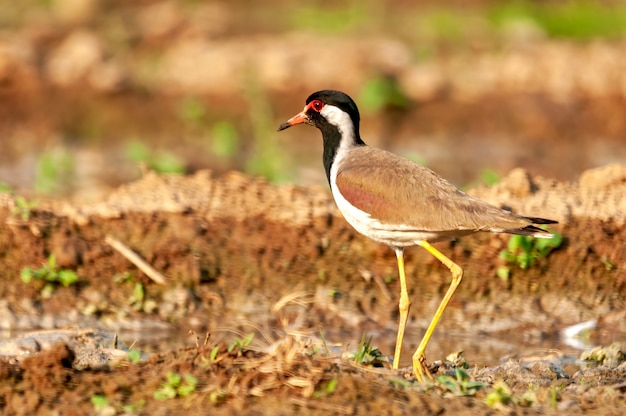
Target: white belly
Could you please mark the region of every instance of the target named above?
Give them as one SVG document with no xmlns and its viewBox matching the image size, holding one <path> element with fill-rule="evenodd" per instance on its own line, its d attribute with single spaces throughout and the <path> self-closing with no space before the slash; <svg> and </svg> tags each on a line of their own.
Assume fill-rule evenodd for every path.
<svg viewBox="0 0 626 416">
<path fill-rule="evenodd" d="M 438 239 L 439 234 L 426 231 L 417 230 L 407 225 L 399 224 L 384 224 L 367 213 L 353 206 L 341 195 L 333 181 L 331 189 L 334 199 L 339 209 L 348 223 L 360 233 L 375 241 L 383 243 L 393 247 L 402 247 L 420 245 L 421 241 Z"/>
</svg>

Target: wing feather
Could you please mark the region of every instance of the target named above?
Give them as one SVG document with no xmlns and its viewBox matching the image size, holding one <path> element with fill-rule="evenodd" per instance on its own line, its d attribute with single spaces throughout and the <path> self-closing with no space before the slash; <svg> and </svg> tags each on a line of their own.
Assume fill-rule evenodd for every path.
<svg viewBox="0 0 626 416">
<path fill-rule="evenodd" d="M 501 231 L 522 228 L 533 223 L 525 217 L 515 215 L 468 195 L 429 169 L 392 153 L 363 146 L 352 150 L 342 161 L 336 177 L 336 184 L 343 197 L 354 206 L 391 225 L 408 226 L 417 231 L 439 232 L 468 231 Z"/>
</svg>

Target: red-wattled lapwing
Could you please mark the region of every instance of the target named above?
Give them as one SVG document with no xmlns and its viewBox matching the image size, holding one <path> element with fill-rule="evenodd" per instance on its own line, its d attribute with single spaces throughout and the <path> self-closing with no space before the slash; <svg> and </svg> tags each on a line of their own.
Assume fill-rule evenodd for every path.
<svg viewBox="0 0 626 416">
<path fill-rule="evenodd" d="M 279 131 L 301 123 L 312 125 L 321 130 L 323 139 L 323 162 L 332 193 L 338 207 L 348 222 L 360 233 L 376 241 L 387 244 L 396 251 L 401 289 L 399 304 L 399 326 L 392 368 L 398 368 L 404 333 L 410 305 L 405 275 L 403 253 L 405 247 L 418 245 L 424 248 L 451 270 L 452 282 L 412 358 L 413 370 L 417 379 L 422 381 L 425 374 L 432 378 L 426 363 L 425 350 L 435 328 L 463 276 L 463 269 L 429 243 L 447 240 L 481 231 L 524 235 L 548 239 L 553 235 L 532 224 L 554 224 L 552 220 L 516 215 L 468 195 L 429 169 L 389 152 L 369 147 L 362 141 L 359 132 L 360 114 L 354 101 L 344 93 L 332 90 L 321 90 L 309 96 L 303 111 L 280 125 Z"/>
</svg>

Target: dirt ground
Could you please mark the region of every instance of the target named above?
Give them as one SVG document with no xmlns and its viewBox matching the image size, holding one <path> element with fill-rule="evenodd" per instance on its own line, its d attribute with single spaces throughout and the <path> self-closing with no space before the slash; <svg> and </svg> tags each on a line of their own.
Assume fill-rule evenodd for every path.
<svg viewBox="0 0 626 416">
<path fill-rule="evenodd" d="M 112 356 L 105 348 L 117 348 L 118 341 L 99 341 L 99 366 L 78 366 L 81 350 L 67 339 L 24 349 L 0 362 L 0 406 L 5 414 L 202 414 L 441 414 L 490 414 L 502 410 L 507 414 L 579 413 L 620 414 L 626 404 L 626 365 L 618 346 L 613 359 L 585 367 L 576 357 L 557 351 L 528 351 L 520 343 L 508 360 L 497 356 L 490 363 L 468 361 L 468 375 L 486 385 L 471 394 L 466 380 L 445 388 L 445 383 L 416 383 L 408 367 L 393 372 L 383 357 L 392 353 L 397 313 L 398 286 L 393 252 L 356 234 L 340 217 L 326 189 L 278 186 L 234 172 L 222 177 L 203 171 L 191 176 L 160 176 L 149 172 L 141 181 L 122 186 L 102 202 L 79 205 L 62 200 L 43 202 L 23 219 L 13 196 L 4 193 L 0 213 L 0 249 L 3 271 L 0 292 L 3 327 L 24 328 L 81 325 L 82 329 L 121 335 L 121 341 L 148 354 L 143 359 Z M 475 189 L 471 192 L 495 203 L 504 198 L 513 210 L 551 217 L 561 222 L 553 228 L 564 236 L 564 244 L 528 270 L 515 269 L 507 281 L 496 277 L 497 257 L 508 241 L 503 235 L 476 235 L 438 246 L 466 269 L 466 275 L 426 355 L 433 362 L 442 362 L 447 354 L 466 348 L 463 342 L 448 343 L 444 334 L 462 331 L 482 344 L 494 336 L 548 345 L 567 326 L 596 318 L 597 324 L 588 334 L 590 346 L 626 335 L 625 305 L 626 281 L 623 210 L 626 192 L 626 167 L 615 165 L 584 173 L 576 183 L 560 183 L 514 171 L 495 187 Z M 445 269 L 419 249 L 412 249 L 407 258 L 412 306 L 402 366 L 409 366 L 409 357 L 450 279 Z M 76 270 L 80 281 L 76 285 L 56 287 L 49 299 L 42 296 L 43 282 L 23 283 L 19 274 L 25 266 L 36 268 L 54 254 L 59 267 Z M 108 235 L 124 243 L 166 277 L 164 284 L 155 283 L 104 241 Z M 354 333 L 366 333 L 380 350 L 379 365 L 356 364 L 353 356 L 360 340 Z M 191 392 L 175 391 L 174 398 L 156 399 L 171 374 L 194 377 Z M 169 330 L 176 339 L 175 348 L 151 340 L 151 335 Z M 144 288 L 144 297 L 135 292 L 137 282 Z M 437 371 L 455 373 L 447 364 Z M 255 333 L 251 344 L 244 341 L 248 333 Z"/>
</svg>

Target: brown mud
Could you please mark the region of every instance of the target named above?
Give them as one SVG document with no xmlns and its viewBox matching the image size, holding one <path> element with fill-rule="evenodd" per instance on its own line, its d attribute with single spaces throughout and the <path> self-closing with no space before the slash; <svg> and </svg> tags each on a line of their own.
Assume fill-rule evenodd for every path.
<svg viewBox="0 0 626 416">
<path fill-rule="evenodd" d="M 150 172 L 139 181 L 121 187 L 102 202 L 78 205 L 61 200 L 42 202 L 24 219 L 14 198 L 5 193 L 0 210 L 0 249 L 3 271 L 0 292 L 3 329 L 20 330 L 81 325 L 121 334 L 122 341 L 151 354 L 142 362 L 123 360 L 99 369 L 77 370 L 73 361 L 77 353 L 64 342 L 35 355 L 0 362 L 0 406 L 5 414 L 175 414 L 182 411 L 192 414 L 355 414 L 366 412 L 381 414 L 467 414 L 496 412 L 497 404 L 486 405 L 487 397 L 505 383 L 509 397 L 500 404 L 507 414 L 535 414 L 551 412 L 618 414 L 625 405 L 626 364 L 620 362 L 595 368 L 582 366 L 570 354 L 529 351 L 521 344 L 509 348 L 511 362 L 499 356 L 473 361 L 474 352 L 466 351 L 470 377 L 489 384 L 470 397 L 456 396 L 440 384 L 416 384 L 408 367 L 400 371 L 357 364 L 346 355 L 357 350 L 361 333 L 367 333 L 384 356 L 392 354 L 397 316 L 398 287 L 394 252 L 355 233 L 338 213 L 326 189 L 277 186 L 235 172 L 217 177 L 204 170 L 192 176 L 159 176 Z M 495 187 L 469 191 L 496 204 L 504 204 L 515 211 L 560 220 L 553 229 L 564 236 L 563 245 L 527 270 L 515 268 L 507 281 L 497 277 L 498 255 L 507 243 L 507 236 L 480 234 L 437 246 L 465 268 L 466 274 L 426 354 L 433 363 L 466 346 L 463 341 L 446 338 L 446 333 L 464 333 L 470 344 L 495 337 L 532 341 L 533 345 L 550 345 L 566 326 L 593 319 L 598 323 L 589 335 L 589 345 L 625 339 L 626 261 L 624 212 L 626 168 L 614 165 L 584 173 L 578 182 L 562 183 L 514 171 Z M 410 356 L 449 283 L 449 272 L 417 247 L 407 251 L 407 271 L 412 307 L 401 367 L 410 365 Z M 57 287 L 49 298 L 42 298 L 42 282 L 22 283 L 20 270 L 44 264 L 52 253 L 60 267 L 76 270 L 80 282 L 69 287 Z M 163 286 L 152 281 L 104 241 L 109 235 L 127 245 L 167 278 Z M 166 400 L 154 399 L 155 392 L 163 388 L 168 372 L 193 375 L 198 382 L 191 394 Z M 155 333 L 169 331 L 177 342 L 169 348 L 150 340 Z M 98 406 L 91 402 L 94 396 L 106 396 L 106 404 Z M 140 282 L 146 295 L 139 300 L 134 291 Z M 256 334 L 250 346 L 241 341 L 251 332 Z"/>
</svg>

